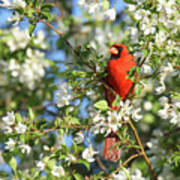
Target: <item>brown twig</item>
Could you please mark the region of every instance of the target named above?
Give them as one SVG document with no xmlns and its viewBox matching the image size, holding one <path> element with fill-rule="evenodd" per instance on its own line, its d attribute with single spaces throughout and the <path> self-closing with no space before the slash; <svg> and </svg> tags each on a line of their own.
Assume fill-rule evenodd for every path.
<svg viewBox="0 0 180 180">
<path fill-rule="evenodd" d="M 41 22 L 45 24 L 58 34 L 65 42 L 72 50 L 74 52 L 75 52 L 76 55 L 77 53 L 73 47 L 66 39 L 63 34 L 59 31 L 53 26 L 45 20 L 44 19 L 40 19 L 39 22 Z M 79 57 L 79 52 L 78 55 Z"/>
<path fill-rule="evenodd" d="M 69 128 L 74 129 L 72 128 L 77 129 L 87 129 L 90 127 L 87 125 L 75 125 L 72 124 L 68 125 L 63 125 L 48 129 L 43 130 L 42 133 L 43 134 L 45 134 L 53 131 L 56 130 L 63 128 L 64 129 L 65 128 Z"/>
<path fill-rule="evenodd" d="M 93 67 L 92 67 L 87 63 L 84 61 L 79 52 L 79 51 L 76 50 L 69 42 L 68 40 L 67 42 L 67 40 L 61 32 L 45 20 L 41 19 L 38 21 L 41 22 L 45 24 L 58 34 L 64 41 L 69 48 L 70 46 L 70 48 L 74 53 L 85 65 L 91 69 L 93 69 Z"/>
<path fill-rule="evenodd" d="M 143 154 L 143 156 L 145 160 L 147 165 L 148 165 L 151 172 L 153 176 L 154 180 L 157 180 L 157 176 L 149 159 L 146 154 L 146 153 L 142 144 L 139 136 L 132 122 L 131 121 L 130 119 L 128 122 L 128 123 L 134 134 L 135 138 L 137 142 L 140 147 Z"/>
<path fill-rule="evenodd" d="M 45 129 L 42 131 L 41 131 L 37 129 L 32 129 L 34 130 L 30 131 L 30 134 L 33 134 L 34 132 L 38 132 L 42 134 L 43 135 L 56 130 L 61 129 L 69 128 L 70 129 L 88 129 L 91 127 L 88 125 L 78 125 L 71 124 L 67 125 L 62 125 L 47 129 Z"/>
<path fill-rule="evenodd" d="M 95 158 L 100 168 L 107 174 L 108 172 L 106 167 L 103 163 L 99 157 L 99 156 L 96 155 Z"/>
<path fill-rule="evenodd" d="M 43 22 L 44 23 L 58 34 L 65 42 L 71 49 L 78 57 L 83 63 L 84 64 L 91 69 L 95 71 L 97 77 L 98 77 L 98 73 L 97 73 L 95 68 L 91 66 L 83 60 L 79 52 L 75 49 L 73 47 L 66 39 L 62 33 L 57 29 L 49 23 L 47 21 L 43 20 L 39 20 L 39 22 Z M 99 77 L 100 78 L 98 78 L 101 83 L 102 81 L 102 83 L 105 87 L 106 88 L 111 91 L 114 96 L 118 95 L 117 94 L 103 79 Z"/>
<path fill-rule="evenodd" d="M 136 154 L 135 154 L 131 156 L 124 162 L 123 162 L 122 166 L 125 166 L 131 161 L 137 157 L 142 156 L 144 154 L 141 152 Z"/>
<path fill-rule="evenodd" d="M 126 166 L 129 162 L 138 157 L 143 155 L 143 154 L 141 151 L 140 153 L 134 154 L 131 156 L 125 161 L 121 164 L 119 164 L 119 166 L 116 170 L 111 173 L 110 177 L 112 177 L 112 174 L 116 174 L 118 172 L 122 169 L 122 167 Z"/>
</svg>

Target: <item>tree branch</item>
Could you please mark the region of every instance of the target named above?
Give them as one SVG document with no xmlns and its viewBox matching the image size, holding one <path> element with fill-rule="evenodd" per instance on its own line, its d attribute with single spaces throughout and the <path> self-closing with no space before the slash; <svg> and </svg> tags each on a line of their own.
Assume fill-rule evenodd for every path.
<svg viewBox="0 0 180 180">
<path fill-rule="evenodd" d="M 146 154 L 146 153 L 142 144 L 139 136 L 132 122 L 131 121 L 130 119 L 128 122 L 128 123 L 134 134 L 135 138 L 137 142 L 140 147 L 143 154 L 142 154 L 145 160 L 147 165 L 148 165 L 151 172 L 153 176 L 153 179 L 156 180 L 157 180 L 157 176 L 149 159 Z"/>
<path fill-rule="evenodd" d="M 97 76 L 99 76 L 95 68 L 91 66 L 87 63 L 84 61 L 79 52 L 75 49 L 73 47 L 60 31 L 53 26 L 51 24 L 44 20 L 39 20 L 39 22 L 41 22 L 45 24 L 53 30 L 61 37 L 74 53 L 83 63 L 84 64 L 88 67 L 94 71 L 100 82 L 102 82 L 102 83 L 105 87 L 106 88 L 111 91 L 114 96 L 118 95 L 117 94 L 104 80 L 100 77 Z"/>
<path fill-rule="evenodd" d="M 140 153 L 134 154 L 131 156 L 125 161 L 121 164 L 119 164 L 119 167 L 114 171 L 113 171 L 109 177 L 112 177 L 112 175 L 118 173 L 122 168 L 122 167 L 126 166 L 129 162 L 138 157 L 143 155 L 143 154 L 141 151 Z"/>
<path fill-rule="evenodd" d="M 33 134 L 34 132 L 38 132 L 42 134 L 43 135 L 56 130 L 61 129 L 67 129 L 65 128 L 74 129 L 89 129 L 90 127 L 90 125 L 79 125 L 69 124 L 67 125 L 62 125 L 47 129 L 45 129 L 42 131 L 41 131 L 37 129 L 32 129 L 32 131 L 30 131 L 30 134 Z"/>
</svg>

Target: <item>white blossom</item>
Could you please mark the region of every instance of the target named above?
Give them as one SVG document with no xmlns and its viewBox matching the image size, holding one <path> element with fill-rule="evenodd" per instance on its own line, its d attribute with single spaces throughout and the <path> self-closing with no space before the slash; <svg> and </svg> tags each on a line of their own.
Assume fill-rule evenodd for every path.
<svg viewBox="0 0 180 180">
<path fill-rule="evenodd" d="M 120 123 L 122 121 L 122 117 L 121 113 L 120 113 L 117 111 L 107 111 L 108 116 L 107 119 L 108 122 L 116 122 Z"/>
<path fill-rule="evenodd" d="M 18 26 L 18 24 L 21 19 L 22 18 L 21 15 L 17 11 L 15 11 L 14 16 L 8 17 L 8 22 L 11 22 L 14 23 L 13 26 Z M 15 22 L 15 23 L 14 22 Z"/>
<path fill-rule="evenodd" d="M 146 144 L 148 148 L 152 148 L 153 145 L 152 142 L 147 142 Z"/>
<path fill-rule="evenodd" d="M 1 0 L 2 2 L 2 4 L 0 4 L 0 7 L 5 7 L 11 9 L 17 8 L 18 7 L 25 8 L 26 6 L 26 2 L 23 0 Z"/>
<path fill-rule="evenodd" d="M 179 109 L 179 100 L 175 99 L 172 99 L 172 102 L 170 103 L 168 98 L 164 96 L 162 96 L 159 100 L 161 105 L 164 107 L 158 111 L 158 115 L 163 119 L 169 119 L 170 123 L 174 124 L 175 125 L 180 126 L 180 113 L 178 109 Z"/>
<path fill-rule="evenodd" d="M 18 76 L 20 72 L 20 68 L 21 68 L 17 61 L 18 60 L 12 59 L 11 59 L 9 63 L 8 70 L 11 71 L 11 75 L 14 77 L 17 77 Z"/>
<path fill-rule="evenodd" d="M 133 43 L 138 43 L 138 29 L 135 27 L 131 27 L 130 29 L 130 33 L 131 37 L 130 35 L 131 41 Z"/>
<path fill-rule="evenodd" d="M 104 116 L 99 113 L 101 112 L 98 112 L 94 117 L 92 120 L 93 123 L 101 122 L 105 121 L 105 117 Z"/>
<path fill-rule="evenodd" d="M 136 168 L 131 176 L 131 179 L 134 180 L 146 180 L 144 179 L 146 178 L 142 177 L 142 174 L 140 170 Z"/>
<path fill-rule="evenodd" d="M 5 123 L 5 124 L 9 126 L 14 124 L 15 122 L 15 117 L 14 112 L 7 112 L 7 116 L 2 117 L 2 119 Z"/>
<path fill-rule="evenodd" d="M 138 113 L 142 111 L 142 109 L 140 108 L 136 108 L 138 109 L 134 109 L 132 113 L 132 116 L 133 120 L 138 121 L 141 119 L 142 119 L 143 116 L 140 114 Z"/>
<path fill-rule="evenodd" d="M 178 99 L 172 99 L 172 101 L 174 105 L 177 109 L 179 108 L 180 110 L 180 100 Z"/>
<path fill-rule="evenodd" d="M 102 3 L 95 0 L 90 0 L 92 1 L 86 0 L 79 0 L 78 3 L 79 6 L 83 9 L 90 14 L 94 14 L 95 13 L 102 8 Z"/>
<path fill-rule="evenodd" d="M 37 161 L 36 166 L 37 166 L 39 171 L 43 171 L 45 168 L 45 163 L 41 160 L 39 161 Z"/>
<path fill-rule="evenodd" d="M 122 105 L 120 111 L 121 116 L 122 116 L 124 121 L 128 121 L 130 116 L 132 112 L 133 107 L 130 103 L 130 100 L 127 100 L 124 102 L 121 101 Z"/>
<path fill-rule="evenodd" d="M 15 27 L 11 29 L 12 37 L 13 35 L 12 39 L 8 40 L 7 43 L 7 44 L 12 52 L 13 52 L 20 49 L 24 49 L 26 47 L 30 40 L 30 37 L 27 29 L 25 30 L 20 30 L 20 28 L 19 27 Z"/>
<path fill-rule="evenodd" d="M 56 94 L 56 98 L 58 102 L 57 101 L 57 106 L 60 107 L 62 107 L 66 105 L 66 106 L 71 104 L 70 103 L 70 102 L 72 99 L 73 98 L 69 91 L 70 89 L 69 85 L 65 82 L 60 82 L 59 85 L 59 90 Z"/>
<path fill-rule="evenodd" d="M 170 39 L 167 41 L 166 49 L 169 54 L 172 54 L 173 52 L 176 48 L 176 42 Z"/>
<path fill-rule="evenodd" d="M 128 169 L 130 168 L 126 169 L 124 167 L 122 171 L 121 169 L 117 174 L 113 174 L 113 176 L 114 180 L 125 180 L 129 179 L 136 180 L 145 180 L 145 179 L 142 175 L 142 174 L 140 170 L 136 168 L 137 169 Z"/>
<path fill-rule="evenodd" d="M 40 47 L 44 49 L 48 47 L 47 46 L 45 43 L 45 36 L 43 31 L 41 30 L 40 29 L 37 33 L 37 36 L 35 36 L 33 42 L 37 45 L 42 46 Z"/>
<path fill-rule="evenodd" d="M 140 58 L 144 58 L 144 56 L 143 52 L 137 51 L 133 53 L 135 54 L 134 55 L 136 59 Z"/>
<path fill-rule="evenodd" d="M 98 113 L 97 111 L 95 115 L 94 113 L 94 116 L 92 120 L 93 124 L 95 124 L 91 127 L 90 131 L 94 134 L 104 134 L 104 132 L 106 137 L 111 131 L 117 132 L 115 131 L 119 130 L 117 129 L 122 126 L 121 123 L 122 118 L 121 114 L 116 111 L 107 111 L 107 117 L 103 116 L 105 115 L 100 114 L 99 110 Z"/>
<path fill-rule="evenodd" d="M 13 132 L 13 129 L 10 127 L 9 126 L 5 126 L 4 128 L 3 126 L 3 131 L 5 134 L 9 134 Z"/>
<path fill-rule="evenodd" d="M 26 52 L 28 57 L 20 67 L 19 69 L 20 69 L 18 78 L 20 82 L 25 84 L 29 89 L 33 90 L 36 86 L 37 82 L 45 75 L 45 70 L 44 68 L 48 66 L 48 64 L 45 60 L 44 62 L 44 53 L 43 53 L 38 50 L 33 50 L 29 48 L 28 48 Z"/>
<path fill-rule="evenodd" d="M 155 38 L 155 42 L 158 47 L 162 47 L 164 44 L 164 43 L 166 40 L 168 36 L 168 34 L 161 30 L 161 32 L 160 30 L 157 34 L 156 32 Z"/>
<path fill-rule="evenodd" d="M 16 82 L 16 81 L 21 83 L 23 84 L 31 90 L 33 90 L 37 85 L 37 84 L 45 74 L 45 68 L 49 66 L 49 64 L 47 60 L 45 60 L 45 53 L 40 51 L 41 50 L 37 50 L 30 48 L 25 49 L 29 43 L 30 39 L 27 28 L 26 30 L 21 30 L 17 27 L 13 27 L 7 34 L 12 33 L 11 37 L 8 36 L 3 38 L 9 47 L 11 52 L 12 51 L 13 52 L 20 49 L 24 49 L 26 50 L 26 54 L 23 58 L 23 62 L 18 61 L 21 59 L 14 58 L 10 59 L 4 66 L 5 72 L 8 70 L 13 78 L 12 81 Z M 40 30 L 40 33 L 37 33 L 37 36 L 34 36 L 34 41 L 37 43 L 42 43 L 38 45 L 42 48 L 44 43 L 43 40 L 43 35 L 39 35 L 42 34 Z M 8 40 L 5 39 L 8 38 Z"/>
<path fill-rule="evenodd" d="M 174 71 L 173 64 L 169 62 L 167 63 L 162 66 L 161 65 L 160 72 L 161 72 L 165 74 L 166 75 L 167 75 L 172 72 Z"/>
<path fill-rule="evenodd" d="M 109 20 L 114 21 L 116 17 L 116 12 L 114 8 L 110 9 L 107 9 L 109 10 L 105 11 L 104 15 L 104 19 L 107 20 Z"/>
<path fill-rule="evenodd" d="M 167 109 L 162 109 L 158 111 L 158 115 L 163 119 L 167 119 L 169 115 L 168 116 L 168 112 Z"/>
<path fill-rule="evenodd" d="M 149 75 L 153 73 L 153 72 L 152 68 L 148 65 L 147 64 L 143 64 L 141 69 L 142 73 L 147 74 Z"/>
<path fill-rule="evenodd" d="M 145 101 L 143 105 L 144 109 L 147 111 L 153 110 L 152 109 L 152 102 L 148 101 Z"/>
<path fill-rule="evenodd" d="M 89 146 L 89 147 L 85 149 L 82 153 L 82 158 L 86 160 L 91 163 L 92 162 L 96 161 L 95 160 L 94 157 L 94 155 L 98 154 L 98 151 L 95 151 L 92 147 L 92 145 Z"/>
<path fill-rule="evenodd" d="M 27 128 L 27 126 L 19 122 L 17 126 L 15 128 L 16 132 L 20 134 L 22 134 L 26 132 Z"/>
<path fill-rule="evenodd" d="M 60 165 L 58 166 L 55 165 L 53 168 L 53 170 L 51 172 L 53 176 L 60 177 L 64 176 L 65 174 L 64 168 Z"/>
<path fill-rule="evenodd" d="M 144 35 L 154 34 L 156 30 L 156 28 L 155 27 L 157 23 L 156 18 L 157 18 L 154 14 L 154 16 L 151 20 L 147 15 L 151 13 L 148 11 L 147 12 L 147 13 L 141 22 L 141 24 L 140 28 L 144 33 Z"/>
<path fill-rule="evenodd" d="M 162 94 L 165 90 L 165 86 L 163 85 L 156 87 L 155 90 L 156 94 L 158 95 Z"/>
<path fill-rule="evenodd" d="M 43 148 L 45 151 L 49 151 L 51 149 L 46 145 L 44 145 Z"/>
<path fill-rule="evenodd" d="M 169 117 L 170 115 L 170 121 L 172 124 L 180 126 L 180 112 L 179 112 L 174 111 L 170 112 Z"/>
<path fill-rule="evenodd" d="M 81 144 L 84 140 L 85 136 L 84 135 L 80 130 L 77 134 L 76 132 L 76 135 L 74 139 L 74 140 L 77 144 Z"/>
<path fill-rule="evenodd" d="M 121 101 L 119 107 L 119 111 L 107 111 L 105 116 L 98 111 L 95 113 L 93 113 L 92 121 L 93 123 L 90 130 L 93 134 L 105 134 L 105 136 L 106 136 L 113 131 L 115 132 L 118 131 L 119 128 L 121 128 L 123 120 L 124 121 L 128 121 L 131 117 L 136 121 L 140 120 L 142 117 L 142 115 L 138 113 L 141 111 L 141 108 L 136 108 L 131 104 L 129 100 L 124 101 L 126 102 Z"/>
<path fill-rule="evenodd" d="M 125 172 L 123 171 L 119 171 L 118 174 L 113 174 L 113 176 L 114 180 L 127 180 L 127 176 Z"/>
<path fill-rule="evenodd" d="M 168 17 L 171 17 L 174 12 L 174 10 L 173 6 L 175 5 L 175 1 L 173 0 L 165 1 L 167 0 L 158 0 L 157 9 L 157 11 L 161 12 L 160 11 L 167 13 Z"/>
<path fill-rule="evenodd" d="M 159 99 L 159 101 L 162 106 L 168 103 L 169 99 L 165 96 L 161 96 Z"/>
<path fill-rule="evenodd" d="M 68 166 L 70 166 L 70 164 L 76 161 L 76 157 L 74 155 L 70 154 L 69 153 L 65 159 L 65 161 L 66 161 Z"/>
<path fill-rule="evenodd" d="M 16 143 L 17 142 L 13 139 L 11 138 L 10 137 L 6 143 L 5 141 L 5 149 L 12 151 L 14 150 Z"/>
<path fill-rule="evenodd" d="M 162 137 L 163 135 L 163 131 L 162 133 L 161 129 L 157 128 L 159 129 L 154 129 L 153 131 L 153 135 L 157 137 Z"/>
<path fill-rule="evenodd" d="M 25 153 L 30 154 L 31 150 L 31 147 L 29 145 L 20 143 L 19 148 L 20 148 L 22 153 L 25 154 Z"/>
<path fill-rule="evenodd" d="M 89 14 L 94 18 L 98 20 L 107 20 L 114 21 L 116 17 L 116 12 L 115 8 L 107 9 L 107 7 L 104 7 L 102 2 L 100 1 L 94 0 L 88 1 L 90 0 L 79 0 L 78 3 L 78 4 L 84 11 L 85 12 Z"/>
<path fill-rule="evenodd" d="M 149 14 L 150 16 L 150 11 L 149 10 L 139 9 L 135 12 L 134 16 L 136 19 L 137 20 L 141 20 L 143 18 L 148 16 Z"/>
<path fill-rule="evenodd" d="M 136 5 L 130 4 L 128 4 L 128 10 L 131 11 L 135 11 L 136 9 Z"/>
</svg>

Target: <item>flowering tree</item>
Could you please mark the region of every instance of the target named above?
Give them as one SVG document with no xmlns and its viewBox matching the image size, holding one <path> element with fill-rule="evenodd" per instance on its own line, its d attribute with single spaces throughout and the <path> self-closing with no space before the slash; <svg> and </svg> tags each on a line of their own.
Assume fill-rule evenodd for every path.
<svg viewBox="0 0 180 180">
<path fill-rule="evenodd" d="M 1 164 L 8 164 L 11 169 L 9 174 L 4 170 L 0 171 L 0 178 L 29 179 L 107 179 L 135 180 L 140 179 L 177 180 L 180 176 L 180 148 L 179 144 L 180 122 L 180 61 L 179 57 L 180 47 L 180 0 L 126 0 L 126 8 L 121 11 L 116 10 L 119 5 L 119 1 L 97 0 L 79 0 L 78 4 L 82 12 L 80 16 L 75 16 L 71 13 L 73 7 L 72 2 L 63 0 L 50 2 L 34 0 L 1 0 L 0 7 L 8 9 L 14 13 L 8 20 L 10 28 L 0 30 L 0 91 L 1 95 L 0 104 L 0 138 L 1 145 L 0 154 Z M 128 77 L 132 80 L 135 93 L 124 101 L 116 94 L 115 104 L 121 108 L 117 111 L 110 109 L 104 95 L 104 87 L 112 90 L 104 80 L 107 75 L 105 71 L 109 57 L 108 48 L 115 43 L 125 44 L 135 57 L 137 66 L 130 71 Z M 102 144 L 106 136 L 113 130 L 117 131 L 121 143 L 117 146 L 122 150 L 120 162 L 114 163 L 105 161 L 102 157 Z M 48 53 L 56 49 L 65 54 L 65 58 L 48 59 Z M 29 22 L 28 28 L 23 30 L 17 25 L 24 20 Z M 36 31 L 39 24 L 44 25 L 42 30 Z M 52 40 L 55 36 L 56 40 Z"/>
</svg>

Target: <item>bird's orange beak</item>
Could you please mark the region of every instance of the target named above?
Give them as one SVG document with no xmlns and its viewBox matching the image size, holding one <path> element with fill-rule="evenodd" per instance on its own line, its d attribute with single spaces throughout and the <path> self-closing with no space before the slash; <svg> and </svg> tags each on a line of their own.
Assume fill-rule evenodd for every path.
<svg viewBox="0 0 180 180">
<path fill-rule="evenodd" d="M 109 50 L 110 53 L 114 55 L 117 55 L 118 53 L 118 49 L 115 47 L 111 47 Z"/>
</svg>

